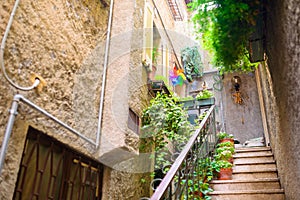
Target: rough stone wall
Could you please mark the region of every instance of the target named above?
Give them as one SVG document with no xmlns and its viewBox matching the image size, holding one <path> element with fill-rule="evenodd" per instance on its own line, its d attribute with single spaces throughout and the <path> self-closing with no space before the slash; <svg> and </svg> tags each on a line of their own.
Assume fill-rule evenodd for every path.
<svg viewBox="0 0 300 200">
<path fill-rule="evenodd" d="M 300 171 L 299 173 L 300 163 L 300 148 L 299 150 L 300 137 L 299 133 L 300 129 L 300 110 L 299 105 L 300 95 L 299 91 L 300 83 L 300 33 L 300 6 L 298 1 L 292 0 L 282 1 L 277 0 L 273 1 L 268 1 L 267 8 L 267 28 L 266 28 L 268 67 L 262 69 L 261 72 L 264 84 L 265 104 L 268 120 L 268 124 L 270 131 L 271 143 L 276 159 L 282 186 L 284 187 L 287 200 L 294 200 L 299 199 L 300 193 L 299 188 Z"/>
<path fill-rule="evenodd" d="M 250 139 L 261 137 L 265 136 L 264 135 L 262 124 L 260 107 L 258 97 L 258 93 L 254 73 L 250 73 L 248 74 L 226 74 L 223 81 L 224 86 L 222 95 L 223 97 L 224 112 L 225 122 L 225 126 L 226 132 L 233 134 L 235 138 L 239 140 L 242 143 Z M 242 95 L 244 103 L 243 105 L 235 104 L 232 96 L 234 91 L 231 80 L 235 75 L 241 77 L 241 82 L 240 91 Z"/>
<path fill-rule="evenodd" d="M 0 132 L 4 133 L 9 113 L 7 111 L 10 106 L 13 95 L 19 92 L 39 106 L 92 140 L 96 139 L 100 98 L 103 70 L 103 65 L 109 6 L 109 0 L 86 0 L 78 1 L 74 0 L 62 1 L 52 0 L 41 2 L 30 0 L 25 0 L 20 3 L 7 41 L 4 58 L 9 76 L 20 85 L 29 85 L 29 77 L 31 73 L 36 73 L 45 79 L 47 85 L 39 95 L 33 91 L 27 92 L 18 91 L 5 81 L 2 72 L 0 76 L 0 113 L 2 117 L 0 121 Z M 141 171 L 136 174 L 130 160 L 120 166 L 119 162 L 138 155 L 138 136 L 127 128 L 129 106 L 140 118 L 142 110 L 147 104 L 148 98 L 146 84 L 147 75 L 141 64 L 143 39 L 144 33 L 136 30 L 143 29 L 145 0 L 115 0 L 109 55 L 109 62 L 107 74 L 100 149 L 97 149 L 92 145 L 66 130 L 24 104 L 21 103 L 13 131 L 0 181 L 0 199 L 11 199 L 13 193 L 28 127 L 29 125 L 55 138 L 78 151 L 101 161 L 106 167 L 104 176 L 103 199 L 137 199 L 142 196 L 149 196 L 149 185 L 141 184 L 140 179 L 145 176 L 142 172 L 149 172 L 147 159 L 142 158 L 143 162 L 138 159 L 133 161 Z M 9 0 L 0 3 L 0 32 L 2 37 L 14 3 L 14 0 Z M 173 29 L 174 25 L 165 1 L 156 1 L 163 16 L 164 23 L 168 29 Z M 3 134 L 0 134 L 0 142 L 3 138 Z M 145 165 L 140 167 L 141 163 Z"/>
<path fill-rule="evenodd" d="M 103 42 L 106 34 L 108 14 L 108 2 L 92 0 L 77 1 L 73 0 L 67 1 L 56 0 L 42 1 L 25 0 L 20 2 L 6 44 L 4 59 L 7 72 L 13 81 L 23 86 L 31 85 L 29 78 L 31 73 L 36 73 L 44 78 L 47 85 L 40 94 L 33 92 L 21 92 L 10 86 L 1 73 L 1 80 L 0 111 L 1 115 L 0 124 L 0 141 L 2 142 L 8 116 L 8 110 L 12 101 L 13 95 L 19 92 L 36 104 L 85 135 L 95 141 L 96 127 L 97 123 L 101 80 L 103 60 Z M 19 111 L 10 140 L 3 170 L 0 179 L 0 199 L 12 199 L 14 188 L 28 127 L 30 125 L 87 155 L 96 158 L 94 147 L 51 121 L 21 102 Z M 15 1 L 10 0 L 0 2 L 0 31 L 2 39 L 12 9 Z"/>
</svg>

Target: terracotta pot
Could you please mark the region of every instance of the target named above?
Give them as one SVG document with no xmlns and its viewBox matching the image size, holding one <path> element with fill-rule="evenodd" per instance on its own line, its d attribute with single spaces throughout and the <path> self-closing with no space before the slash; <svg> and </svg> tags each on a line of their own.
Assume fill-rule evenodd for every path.
<svg viewBox="0 0 300 200">
<path fill-rule="evenodd" d="M 195 197 L 203 197 L 203 193 L 199 191 L 195 191 L 194 194 Z"/>
<path fill-rule="evenodd" d="M 229 138 L 225 138 L 225 139 L 220 140 L 220 143 L 228 142 L 228 141 L 232 143 L 234 146 L 234 139 Z"/>
<path fill-rule="evenodd" d="M 233 157 L 229 158 L 228 161 L 232 164 L 233 164 L 233 160 L 234 162 Z"/>
<path fill-rule="evenodd" d="M 232 178 L 232 168 L 221 168 L 219 173 L 218 180 L 231 180 Z"/>
</svg>

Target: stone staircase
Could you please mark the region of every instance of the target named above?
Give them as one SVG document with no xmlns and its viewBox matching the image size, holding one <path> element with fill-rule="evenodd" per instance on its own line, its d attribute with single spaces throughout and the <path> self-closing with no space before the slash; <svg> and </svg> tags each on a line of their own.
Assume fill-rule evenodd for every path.
<svg viewBox="0 0 300 200">
<path fill-rule="evenodd" d="M 210 193 L 212 200 L 284 200 L 284 192 L 280 185 L 277 173 L 277 170 L 274 158 L 272 153 L 270 147 L 255 147 L 249 148 L 237 148 L 234 157 L 234 164 L 232 180 L 215 180 L 211 181 L 211 185 L 214 191 Z"/>
</svg>

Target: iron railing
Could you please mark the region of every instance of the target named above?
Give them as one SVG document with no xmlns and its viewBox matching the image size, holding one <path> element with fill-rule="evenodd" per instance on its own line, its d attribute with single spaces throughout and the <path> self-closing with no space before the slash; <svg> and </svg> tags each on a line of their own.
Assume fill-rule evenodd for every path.
<svg viewBox="0 0 300 200">
<path fill-rule="evenodd" d="M 216 130 L 215 123 L 215 106 L 211 106 L 204 119 L 201 121 L 199 130 L 198 128 L 190 139 L 181 152 L 175 152 L 178 156 L 163 179 L 159 180 L 160 182 L 158 186 L 154 188 L 154 193 L 151 198 L 143 198 L 141 199 L 159 200 L 163 199 L 170 200 L 181 200 L 198 199 L 201 192 L 201 187 L 206 181 L 206 175 L 212 157 L 212 153 L 214 149 L 217 142 Z"/>
</svg>

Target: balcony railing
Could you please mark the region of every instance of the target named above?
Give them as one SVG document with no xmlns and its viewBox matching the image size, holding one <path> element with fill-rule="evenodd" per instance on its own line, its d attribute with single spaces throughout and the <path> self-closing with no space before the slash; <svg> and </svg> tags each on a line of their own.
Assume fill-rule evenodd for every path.
<svg viewBox="0 0 300 200">
<path fill-rule="evenodd" d="M 205 117 L 200 124 L 200 128 L 195 131 L 195 132 L 184 147 L 182 151 L 177 153 L 178 157 L 177 158 L 172 165 L 170 169 L 161 181 L 157 188 L 155 188 L 154 193 L 151 198 L 141 198 L 144 199 L 157 200 L 164 199 L 169 200 L 180 199 L 184 200 L 193 199 L 199 197 L 201 188 L 200 190 L 201 185 L 205 180 L 206 171 L 212 156 L 212 153 L 215 147 L 217 140 L 215 122 L 215 106 L 211 106 Z"/>
</svg>

